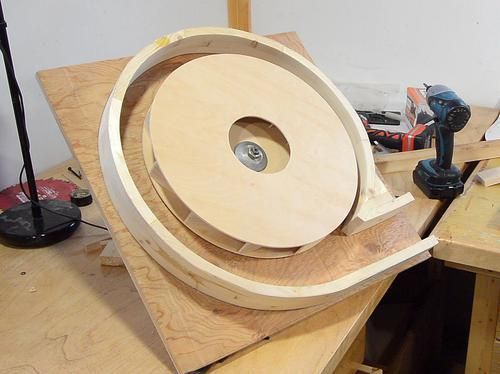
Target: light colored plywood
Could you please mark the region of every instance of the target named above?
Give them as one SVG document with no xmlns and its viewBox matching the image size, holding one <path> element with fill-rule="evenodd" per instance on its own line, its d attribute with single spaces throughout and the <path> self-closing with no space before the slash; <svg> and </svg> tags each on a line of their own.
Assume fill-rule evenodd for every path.
<svg viewBox="0 0 500 374">
<path fill-rule="evenodd" d="M 251 0 L 227 0 L 228 19 L 228 23 L 229 27 L 245 31 L 251 31 Z"/>
<path fill-rule="evenodd" d="M 303 246 L 324 238 L 339 226 L 350 211 L 356 196 L 358 178 L 355 155 L 348 136 L 337 115 L 313 89 L 288 71 L 266 61 L 243 55 L 222 54 L 207 56 L 193 60 L 172 72 L 161 85 L 151 106 L 149 127 L 155 158 L 172 190 L 196 215 L 219 231 L 238 240 L 264 247 L 286 248 Z M 233 124 L 239 119 L 253 116 L 262 118 L 280 129 L 289 145 L 292 156 L 280 172 L 256 172 L 242 165 L 237 159 L 228 143 Z M 267 152 L 265 145 L 259 142 L 270 163 L 274 161 L 273 155 Z M 342 162 L 338 162 L 338 155 L 342 155 Z"/>
<path fill-rule="evenodd" d="M 183 284 L 166 272 L 143 251 L 126 229 L 110 201 L 105 188 L 98 162 L 96 139 L 99 120 L 105 100 L 128 59 L 119 59 L 44 71 L 38 74 L 40 81 L 65 136 L 90 183 L 95 197 L 112 231 L 115 241 L 143 301 L 168 351 L 172 356 L 178 369 L 182 371 L 194 370 L 226 356 L 279 331 L 328 306 L 281 312 L 265 312 L 234 307 L 206 296 Z M 146 98 L 153 99 L 152 92 L 140 89 L 150 87 L 150 82 L 144 83 L 138 82 L 136 89 L 132 94 L 139 100 L 128 107 L 124 118 L 142 123 L 149 104 L 145 107 L 141 105 Z M 303 52 L 303 47 L 295 34 L 280 34 L 276 38 Z M 341 346 L 346 339 L 350 339 L 352 331 L 349 326 L 340 325 L 336 340 Z M 322 318 L 326 325 L 336 314 L 334 305 Z M 146 171 L 139 183 L 152 193 L 154 187 L 143 182 L 150 181 Z M 379 244 L 374 251 L 388 247 L 392 241 L 380 243 L 378 231 L 374 231 L 376 240 Z M 187 56 L 169 62 L 170 70 L 187 60 Z M 398 229 L 402 221 L 399 217 L 385 227 Z M 340 360 L 344 351 L 331 351 L 332 361 Z M 142 154 L 140 136 L 134 138 L 139 147 L 132 151 Z M 363 324 L 366 319 L 366 315 L 356 315 L 357 324 Z M 369 303 L 376 294 L 367 292 L 365 302 Z M 131 128 L 126 127 L 123 134 L 126 138 Z M 427 256 L 422 254 L 419 261 L 424 260 Z M 394 240 L 401 240 L 395 235 Z M 353 331 L 354 336 L 360 331 Z M 187 235 L 186 240 L 192 240 Z"/>
<path fill-rule="evenodd" d="M 382 173 L 391 173 L 409 171 L 413 171 L 420 160 L 437 157 L 434 148 L 405 152 L 383 154 L 375 155 L 375 161 L 378 168 Z M 467 144 L 459 144 L 454 147 L 453 159 L 453 163 L 458 164 L 469 162 L 496 158 L 500 157 L 500 140 L 491 140 L 471 143 Z"/>
<path fill-rule="evenodd" d="M 474 294 L 474 299 L 469 337 L 466 365 L 465 373 L 491 373 L 490 369 L 492 365 L 496 326 L 499 308 L 500 290 L 500 279 L 483 275 L 477 273 Z"/>
</svg>

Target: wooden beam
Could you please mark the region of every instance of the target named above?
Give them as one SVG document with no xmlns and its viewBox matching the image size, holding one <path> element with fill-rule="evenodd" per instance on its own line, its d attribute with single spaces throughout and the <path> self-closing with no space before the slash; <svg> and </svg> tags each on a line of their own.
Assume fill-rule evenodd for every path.
<svg viewBox="0 0 500 374">
<path fill-rule="evenodd" d="M 251 0 L 227 0 L 228 18 L 228 24 L 230 28 L 251 32 Z"/>
<path fill-rule="evenodd" d="M 382 174 L 409 171 L 413 170 L 420 160 L 436 157 L 435 148 L 426 149 L 406 152 L 374 155 L 375 161 L 378 168 Z M 458 145 L 454 147 L 453 161 L 455 164 L 496 158 L 500 158 L 500 140 L 494 140 L 490 141 L 484 141 L 467 144 Z"/>
</svg>

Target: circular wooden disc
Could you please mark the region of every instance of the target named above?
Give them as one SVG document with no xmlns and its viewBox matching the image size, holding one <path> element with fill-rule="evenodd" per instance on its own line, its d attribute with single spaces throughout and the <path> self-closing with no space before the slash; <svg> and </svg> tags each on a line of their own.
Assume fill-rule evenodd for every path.
<svg viewBox="0 0 500 374">
<path fill-rule="evenodd" d="M 355 155 L 349 138 L 337 115 L 317 92 L 291 72 L 263 60 L 243 55 L 221 54 L 202 57 L 185 64 L 170 74 L 158 91 L 151 108 L 150 132 L 155 158 L 170 187 L 193 212 L 218 230 L 241 241 L 276 248 L 303 246 L 323 238 L 340 225 L 351 209 L 356 195 L 358 179 Z M 274 173 L 258 173 L 244 166 L 235 156 L 229 142 L 229 132 L 234 122 L 248 116 L 262 118 L 279 128 L 289 144 L 290 158 L 284 169 Z"/>
</svg>

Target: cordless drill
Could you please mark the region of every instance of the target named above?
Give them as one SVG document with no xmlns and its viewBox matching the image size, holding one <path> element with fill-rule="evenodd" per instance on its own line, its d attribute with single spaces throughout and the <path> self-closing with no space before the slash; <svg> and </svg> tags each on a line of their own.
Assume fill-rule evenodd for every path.
<svg viewBox="0 0 500 374">
<path fill-rule="evenodd" d="M 461 179 L 462 173 L 457 167 L 452 164 L 454 141 L 454 133 L 459 131 L 464 128 L 470 118 L 471 114 L 470 107 L 454 92 L 449 88 L 443 85 L 426 86 L 426 98 L 430 108 L 433 112 L 435 116 L 436 154 L 436 159 L 431 159 L 421 160 L 413 172 L 413 179 L 415 183 L 425 194 L 428 198 L 435 199 L 446 199 L 453 198 L 463 192 L 464 185 Z"/>
</svg>

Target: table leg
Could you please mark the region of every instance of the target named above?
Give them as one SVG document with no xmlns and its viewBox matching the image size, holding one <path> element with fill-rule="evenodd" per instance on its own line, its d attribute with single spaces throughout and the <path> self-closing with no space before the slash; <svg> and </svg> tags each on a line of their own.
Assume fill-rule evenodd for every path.
<svg viewBox="0 0 500 374">
<path fill-rule="evenodd" d="M 499 344 L 496 340 L 497 321 L 499 312 L 500 283 L 500 279 L 482 274 L 476 274 L 476 278 L 472 313 L 469 336 L 466 366 L 465 373 L 499 373 L 498 369 L 500 365 L 492 362 L 495 345 Z M 497 354 L 496 359 L 500 359 Z"/>
</svg>

